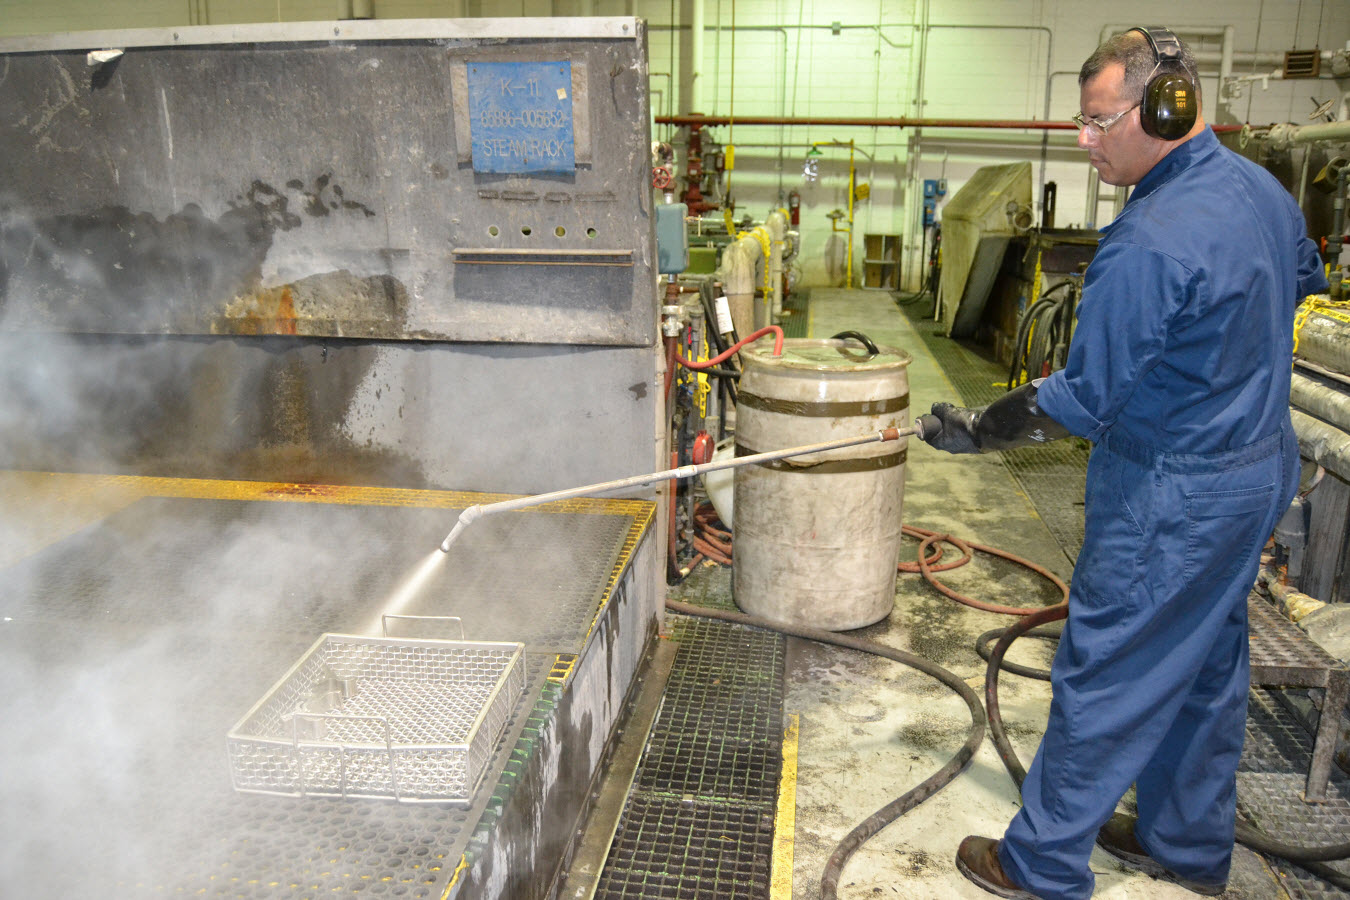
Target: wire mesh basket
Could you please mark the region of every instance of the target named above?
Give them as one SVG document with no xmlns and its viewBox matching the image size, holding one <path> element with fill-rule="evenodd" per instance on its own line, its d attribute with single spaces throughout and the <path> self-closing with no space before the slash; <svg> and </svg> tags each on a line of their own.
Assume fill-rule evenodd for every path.
<svg viewBox="0 0 1350 900">
<path fill-rule="evenodd" d="M 520 643 L 435 640 L 324 634 L 230 731 L 227 740 L 233 782 L 236 791 L 297 796 L 381 797 L 407 802 L 437 802 L 469 805 L 525 684 L 524 647 Z"/>
</svg>

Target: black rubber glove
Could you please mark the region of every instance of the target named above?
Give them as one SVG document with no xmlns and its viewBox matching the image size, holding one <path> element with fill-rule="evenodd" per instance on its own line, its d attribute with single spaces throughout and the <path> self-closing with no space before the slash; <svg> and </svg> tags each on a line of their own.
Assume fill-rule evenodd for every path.
<svg viewBox="0 0 1350 900">
<path fill-rule="evenodd" d="M 941 430 L 930 435 L 930 428 L 925 428 L 921 439 L 938 449 L 953 453 L 975 453 L 1009 449 L 1069 437 L 1069 432 L 1040 410 L 1036 402 L 1037 391 L 1041 378 L 1013 389 L 987 407 L 976 409 L 961 408 L 945 402 L 933 404 L 930 415 L 940 423 Z"/>
</svg>

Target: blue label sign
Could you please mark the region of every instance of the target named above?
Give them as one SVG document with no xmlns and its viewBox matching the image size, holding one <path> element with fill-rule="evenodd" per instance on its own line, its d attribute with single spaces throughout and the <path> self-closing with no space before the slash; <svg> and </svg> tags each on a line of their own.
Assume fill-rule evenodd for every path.
<svg viewBox="0 0 1350 900">
<path fill-rule="evenodd" d="M 470 62 L 467 66 L 473 167 L 475 171 L 495 173 L 572 173 L 575 167 L 572 109 L 572 85 L 570 61 L 554 62 Z"/>
</svg>

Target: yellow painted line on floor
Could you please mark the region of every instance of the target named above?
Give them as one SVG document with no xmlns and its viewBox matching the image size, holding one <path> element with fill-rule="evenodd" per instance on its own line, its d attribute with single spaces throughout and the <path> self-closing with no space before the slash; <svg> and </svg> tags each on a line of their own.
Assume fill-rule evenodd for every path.
<svg viewBox="0 0 1350 900">
<path fill-rule="evenodd" d="M 795 820 L 799 727 L 799 715 L 791 714 L 785 731 L 782 750 L 782 768 L 775 821 L 770 889 L 770 900 L 791 900 L 793 883 L 793 859 L 795 836 Z"/>
</svg>

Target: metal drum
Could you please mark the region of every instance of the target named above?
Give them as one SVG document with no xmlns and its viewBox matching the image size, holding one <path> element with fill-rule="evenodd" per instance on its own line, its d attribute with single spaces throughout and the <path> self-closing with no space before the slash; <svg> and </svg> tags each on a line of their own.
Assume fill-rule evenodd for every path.
<svg viewBox="0 0 1350 900">
<path fill-rule="evenodd" d="M 855 629 L 884 619 L 893 607 L 901 531 L 906 439 L 857 446 L 736 469 L 734 482 L 735 538 L 733 577 L 734 600 L 744 612 L 781 622 L 835 630 Z M 738 394 L 736 452 L 738 456 L 856 436 L 907 425 L 909 400 L 907 369 L 912 357 L 895 348 L 863 346 L 852 340 L 787 340 L 780 358 L 765 341 L 742 351 L 744 367 Z"/>
</svg>

